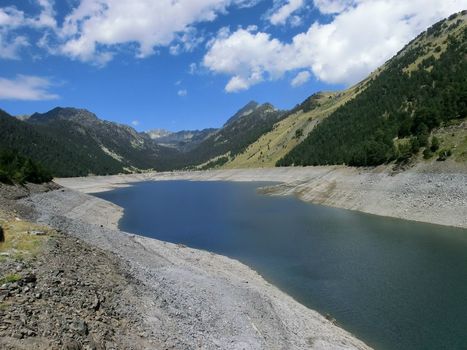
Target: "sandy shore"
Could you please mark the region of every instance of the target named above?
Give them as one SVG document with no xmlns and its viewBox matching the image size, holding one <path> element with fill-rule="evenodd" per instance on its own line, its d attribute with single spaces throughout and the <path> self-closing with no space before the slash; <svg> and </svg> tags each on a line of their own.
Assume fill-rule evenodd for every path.
<svg viewBox="0 0 467 350">
<path fill-rule="evenodd" d="M 455 167 L 451 166 L 442 168 L 446 164 L 442 163 L 435 166 L 413 168 L 402 173 L 394 174 L 383 168 L 372 169 L 368 170 L 344 167 L 320 167 L 222 170 L 194 172 L 149 173 L 143 174 L 61 179 L 57 179 L 58 184 L 85 193 L 103 192 L 111 189 L 130 185 L 135 182 L 146 181 L 181 180 L 208 181 L 272 181 L 282 183 L 263 192 L 273 195 L 295 195 L 306 201 L 329 206 L 359 211 L 372 214 L 443 225 L 467 228 L 467 170 L 462 166 Z"/>
<path fill-rule="evenodd" d="M 94 246 L 116 254 L 127 268 L 127 272 L 137 284 L 140 294 L 135 302 L 141 311 L 145 324 L 151 329 L 155 343 L 161 344 L 161 348 L 178 349 L 369 349 L 366 345 L 316 312 L 309 309 L 267 282 L 253 270 L 234 260 L 211 253 L 122 232 L 115 229 L 115 223 L 122 213 L 118 207 L 100 199 L 69 189 L 62 189 L 33 195 L 20 201 L 23 208 L 28 208 L 30 219 L 39 223 L 44 223 L 76 237 Z"/>
</svg>

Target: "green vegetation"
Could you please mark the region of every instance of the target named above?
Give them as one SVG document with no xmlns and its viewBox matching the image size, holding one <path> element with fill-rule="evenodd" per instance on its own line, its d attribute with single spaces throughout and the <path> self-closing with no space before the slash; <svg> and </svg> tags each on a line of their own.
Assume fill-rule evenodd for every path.
<svg viewBox="0 0 467 350">
<path fill-rule="evenodd" d="M 22 276 L 18 274 L 9 274 L 2 278 L 0 278 L 0 285 L 7 283 L 13 283 L 18 281 L 22 279 Z"/>
<path fill-rule="evenodd" d="M 28 158 L 24 157 L 13 151 L 5 150 L 4 151 L 0 150 L 0 182 L 10 184 L 16 183 L 21 184 L 28 182 L 40 184 L 38 183 L 48 182 L 52 180 L 51 174 L 39 164 Z"/>
<path fill-rule="evenodd" d="M 430 135 L 434 129 L 452 120 L 465 118 L 467 114 L 467 31 L 464 20 L 458 18 L 459 14 L 450 18 L 451 24 L 447 21 L 439 22 L 408 45 L 397 56 L 387 63 L 378 76 L 372 78 L 367 88 L 355 98 L 339 108 L 313 130 L 306 139 L 283 158 L 277 162 L 277 166 L 343 164 L 358 166 L 373 166 L 395 160 L 404 161 L 422 149 L 430 148 L 426 153 L 427 158 L 440 147 L 439 140 L 433 140 L 429 143 Z M 444 34 L 445 38 L 442 43 L 444 50 L 435 50 L 437 43 Z M 443 150 L 440 154 L 439 161 L 448 158 L 449 150 Z M 396 140 L 410 138 L 409 144 Z M 457 29 L 456 35 L 445 34 Z M 419 62 L 414 68 L 414 62 Z"/>
</svg>

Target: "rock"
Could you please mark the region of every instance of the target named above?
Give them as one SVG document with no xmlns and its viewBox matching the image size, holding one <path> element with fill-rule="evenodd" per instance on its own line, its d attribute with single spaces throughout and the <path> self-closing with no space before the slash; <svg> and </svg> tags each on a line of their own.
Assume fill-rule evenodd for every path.
<svg viewBox="0 0 467 350">
<path fill-rule="evenodd" d="M 65 340 L 63 344 L 63 349 L 66 350 L 79 350 L 83 349 L 82 345 L 77 341 L 73 339 L 67 339 L 69 340 Z"/>
<path fill-rule="evenodd" d="M 76 320 L 71 323 L 70 328 L 72 330 L 83 336 L 87 335 L 88 333 L 88 327 L 86 322 L 82 320 Z"/>
<path fill-rule="evenodd" d="M 14 331 L 11 335 L 11 337 L 18 339 L 22 339 L 23 338 L 23 334 L 22 333 L 18 331 Z"/>
<path fill-rule="evenodd" d="M 91 305 L 91 308 L 96 311 L 100 308 L 100 301 L 97 295 L 94 298 L 94 299 Z"/>
<path fill-rule="evenodd" d="M 22 277 L 20 281 L 22 285 L 30 283 L 36 283 L 37 279 L 36 275 L 34 273 L 30 273 L 28 274 L 27 274 L 23 277 Z"/>
<path fill-rule="evenodd" d="M 46 232 L 44 231 L 34 230 L 32 230 L 27 232 L 31 235 L 42 236 L 46 235 Z"/>
</svg>

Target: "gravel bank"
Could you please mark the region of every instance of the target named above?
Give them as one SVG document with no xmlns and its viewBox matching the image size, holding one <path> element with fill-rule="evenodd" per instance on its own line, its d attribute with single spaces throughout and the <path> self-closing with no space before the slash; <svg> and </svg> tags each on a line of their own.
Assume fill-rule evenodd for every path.
<svg viewBox="0 0 467 350">
<path fill-rule="evenodd" d="M 366 345 L 316 312 L 305 307 L 267 282 L 254 271 L 234 260 L 207 252 L 129 234 L 113 229 L 112 220 L 102 221 L 102 210 L 112 211 L 116 207 L 104 201 L 69 189 L 64 189 L 34 195 L 21 200 L 22 208 L 29 208 L 28 218 L 40 223 L 45 223 L 79 238 L 93 246 L 115 253 L 126 267 L 131 278 L 138 281 L 140 296 L 135 302 L 141 305 L 143 323 L 149 325 L 155 342 L 159 343 L 162 349 L 333 349 L 369 349 Z"/>
<path fill-rule="evenodd" d="M 216 181 L 270 181 L 281 182 L 281 184 L 262 191 L 272 195 L 295 195 L 306 201 L 329 206 L 359 211 L 367 213 L 437 224 L 467 228 L 467 169 L 465 165 L 438 162 L 431 165 L 423 165 L 395 174 L 389 168 L 363 169 L 333 166 L 327 167 L 215 170 L 216 171 L 158 173 L 63 179 L 57 179 L 58 183 L 66 187 L 87 193 L 100 192 L 142 181 L 181 180 Z"/>
</svg>

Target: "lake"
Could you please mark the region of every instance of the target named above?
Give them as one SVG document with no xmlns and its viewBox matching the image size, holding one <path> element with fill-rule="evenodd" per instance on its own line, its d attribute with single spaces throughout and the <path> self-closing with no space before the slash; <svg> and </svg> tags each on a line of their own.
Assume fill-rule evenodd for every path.
<svg viewBox="0 0 467 350">
<path fill-rule="evenodd" d="M 258 194 L 256 189 L 266 183 L 165 181 L 161 182 L 146 182 L 96 195 L 125 208 L 124 215 L 119 224 L 122 230 L 174 243 L 179 243 L 232 257 L 250 266 L 271 282 L 303 304 L 324 314 L 330 314 L 342 327 L 377 349 L 467 349 L 467 230 L 400 220 L 309 204 L 292 197 L 274 197 Z"/>
</svg>

